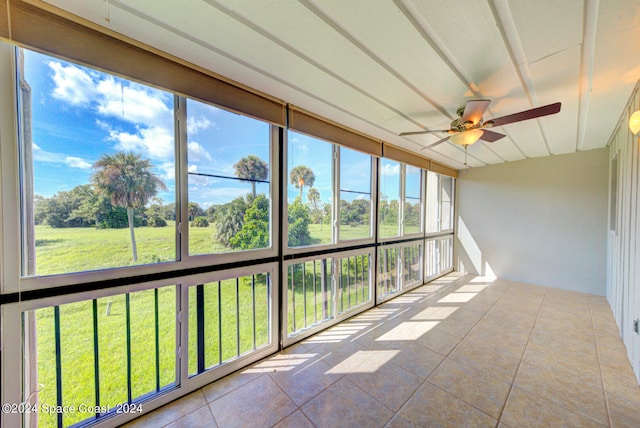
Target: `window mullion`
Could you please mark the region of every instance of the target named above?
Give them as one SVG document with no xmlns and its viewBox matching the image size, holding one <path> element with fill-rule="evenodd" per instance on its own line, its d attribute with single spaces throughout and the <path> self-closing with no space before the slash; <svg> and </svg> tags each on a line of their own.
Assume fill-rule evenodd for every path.
<svg viewBox="0 0 640 428">
<path fill-rule="evenodd" d="M 175 177 L 177 190 L 176 195 L 176 261 L 184 260 L 188 253 L 188 224 L 183 221 L 183 219 L 188 219 L 188 155 L 187 118 L 187 105 L 186 98 L 175 95 L 174 100 L 175 132 L 176 168 Z"/>
<path fill-rule="evenodd" d="M 332 224 L 332 244 L 338 244 L 340 237 L 339 231 L 340 225 L 340 192 L 341 188 L 340 175 L 340 146 L 333 144 L 332 181 L 333 208 L 332 217 L 333 215 Z"/>
</svg>

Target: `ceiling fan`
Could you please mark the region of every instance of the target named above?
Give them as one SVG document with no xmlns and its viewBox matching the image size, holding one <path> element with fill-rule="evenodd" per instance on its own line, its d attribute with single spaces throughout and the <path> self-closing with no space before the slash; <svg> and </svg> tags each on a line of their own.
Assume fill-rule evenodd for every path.
<svg viewBox="0 0 640 428">
<path fill-rule="evenodd" d="M 448 134 L 443 138 L 421 149 L 422 150 L 433 147 L 449 140 L 466 148 L 470 145 L 480 140 L 492 143 L 499 140 L 506 135 L 489 130 L 488 128 L 497 127 L 513 123 L 558 113 L 561 108 L 561 103 L 559 102 L 528 110 L 484 121 L 482 117 L 491 100 L 468 100 L 464 108 L 457 109 L 458 117 L 451 122 L 450 130 L 430 130 L 411 132 L 405 132 L 398 135 L 402 136 L 406 136 L 430 133 L 444 133 Z"/>
</svg>

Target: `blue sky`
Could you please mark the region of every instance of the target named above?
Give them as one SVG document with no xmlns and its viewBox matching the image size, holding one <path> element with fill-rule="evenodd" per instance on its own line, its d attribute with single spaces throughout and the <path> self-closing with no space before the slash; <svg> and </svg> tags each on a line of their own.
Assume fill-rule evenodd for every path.
<svg viewBox="0 0 640 428">
<path fill-rule="evenodd" d="M 25 79 L 32 89 L 32 131 L 35 193 L 48 198 L 57 192 L 70 190 L 77 185 L 89 183 L 94 170 L 92 166 L 103 154 L 126 150 L 142 155 L 153 163 L 155 172 L 169 188 L 157 196 L 167 203 L 175 202 L 175 171 L 173 101 L 172 94 L 44 55 L 25 50 Z M 188 171 L 234 177 L 233 163 L 250 154 L 256 155 L 269 163 L 269 124 L 232 113 L 190 99 L 187 104 L 188 152 Z M 331 143 L 289 131 L 288 170 L 298 165 L 305 165 L 313 170 L 316 178 L 315 185 L 325 202 L 331 201 Z M 226 179 L 212 178 L 191 175 L 189 179 L 189 199 L 206 208 L 212 204 L 224 203 L 251 190 L 249 183 Z M 341 149 L 341 189 L 369 192 L 370 156 L 348 149 Z M 394 176 L 398 171 L 398 163 L 381 162 L 381 174 Z M 298 195 L 298 190 L 290 186 L 288 197 L 290 202 Z M 268 192 L 267 185 L 257 184 L 257 193 Z M 392 198 L 398 196 L 395 189 L 384 190 Z"/>
</svg>

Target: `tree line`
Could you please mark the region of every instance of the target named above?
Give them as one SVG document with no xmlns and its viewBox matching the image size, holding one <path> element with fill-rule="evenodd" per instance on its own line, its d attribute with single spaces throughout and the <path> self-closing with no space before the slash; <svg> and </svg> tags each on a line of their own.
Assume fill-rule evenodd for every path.
<svg viewBox="0 0 640 428">
<path fill-rule="evenodd" d="M 36 195 L 34 199 L 34 219 L 36 225 L 45 224 L 55 228 L 76 227 L 119 228 L 129 227 L 134 262 L 137 258 L 134 228 L 142 226 L 163 227 L 176 218 L 175 202 L 165 205 L 156 195 L 161 190 L 167 190 L 164 182 L 152 172 L 153 166 L 150 161 L 130 152 L 118 152 L 112 155 L 103 155 L 93 166 L 95 171 L 91 178 L 91 184 L 79 185 L 69 191 L 61 191 L 48 198 Z M 252 249 L 269 247 L 270 233 L 270 202 L 266 194 L 256 194 L 256 182 L 267 180 L 269 171 L 267 163 L 255 155 L 248 155 L 233 165 L 236 177 L 251 184 L 251 193 L 237 197 L 228 203 L 213 205 L 204 210 L 197 202 L 188 202 L 188 220 L 192 227 L 207 227 L 211 224 L 215 225 L 214 239 L 232 249 Z M 313 243 L 309 231 L 309 224 L 325 224 L 331 221 L 331 204 L 322 202 L 318 189 L 313 187 L 315 175 L 311 169 L 303 165 L 298 165 L 291 170 L 288 181 L 301 192 L 288 207 L 289 246 L 307 246 Z M 370 222 L 370 201 L 366 199 L 357 199 L 351 202 L 340 200 L 340 224 L 356 227 Z M 383 197 L 380 214 L 382 223 L 397 223 L 398 209 L 396 200 L 388 202 Z M 405 221 L 419 221 L 419 208 L 407 205 L 405 212 Z M 302 199 L 304 187 L 308 187 L 306 204 Z"/>
</svg>

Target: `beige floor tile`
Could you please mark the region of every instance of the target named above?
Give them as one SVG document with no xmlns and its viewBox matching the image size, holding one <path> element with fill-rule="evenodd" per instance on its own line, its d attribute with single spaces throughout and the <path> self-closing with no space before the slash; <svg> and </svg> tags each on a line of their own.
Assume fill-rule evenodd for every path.
<svg viewBox="0 0 640 428">
<path fill-rule="evenodd" d="M 472 347 L 480 352 L 496 351 L 512 357 L 520 359 L 524 352 L 527 342 L 528 334 L 517 334 L 516 330 L 511 330 L 507 328 L 495 329 L 489 329 L 484 326 L 478 325 L 463 340 L 462 344 Z"/>
<path fill-rule="evenodd" d="M 419 426 L 415 424 L 409 422 L 401 417 L 397 415 L 396 414 L 389 422 L 386 426 L 386 428 L 418 428 Z"/>
<path fill-rule="evenodd" d="M 448 357 L 457 361 L 494 376 L 506 382 L 512 382 L 521 359 L 506 354 L 498 349 L 492 349 L 485 347 L 480 347 L 475 344 L 471 344 L 462 342 Z"/>
<path fill-rule="evenodd" d="M 395 426 L 406 426 L 399 423 L 406 422 L 414 426 L 427 427 L 425 426 L 444 427 L 493 427 L 497 426 L 497 420 L 441 389 L 428 382 L 426 382 L 397 414 L 401 418 Z"/>
<path fill-rule="evenodd" d="M 605 338 L 597 338 L 598 349 L 601 365 L 612 369 L 623 376 L 633 376 L 633 370 L 627 354 L 626 348 L 620 338 L 609 336 Z"/>
<path fill-rule="evenodd" d="M 460 342 L 460 338 L 445 332 L 438 328 L 434 328 L 423 335 L 415 342 L 425 347 L 444 355 L 448 355 L 455 347 Z"/>
<path fill-rule="evenodd" d="M 210 402 L 222 396 L 255 379 L 264 374 L 259 371 L 248 368 L 232 374 L 221 379 L 202 388 L 202 391 L 207 402 Z"/>
<path fill-rule="evenodd" d="M 138 418 L 127 424 L 125 426 L 129 428 L 148 427 L 158 427 L 166 425 L 188 415 L 193 412 L 206 406 L 206 402 L 201 390 L 198 390 L 174 401 L 140 418 Z"/>
<path fill-rule="evenodd" d="M 274 372 L 269 375 L 273 378 L 294 402 L 299 406 L 305 403 L 317 395 L 325 389 L 340 379 L 344 374 L 329 373 L 331 366 L 321 360 L 314 359 L 304 364 L 291 368 L 291 370 Z"/>
<path fill-rule="evenodd" d="M 212 413 L 208 405 L 205 405 L 199 409 L 190 413 L 183 417 L 169 424 L 164 428 L 182 428 L 203 427 L 216 428 L 217 426 Z"/>
<path fill-rule="evenodd" d="M 606 366 L 602 366 L 603 382 L 607 396 L 612 425 L 615 427 L 636 427 L 640 426 L 640 388 L 631 370 L 624 376 L 620 371 Z"/>
<path fill-rule="evenodd" d="M 468 320 L 464 320 L 454 319 L 449 318 L 441 321 L 433 328 L 435 329 L 456 337 L 461 338 L 468 334 L 469 331 L 473 328 L 477 321 Z"/>
<path fill-rule="evenodd" d="M 444 360 L 445 356 L 429 349 L 417 343 L 411 342 L 396 347 L 391 346 L 386 350 L 397 350 L 398 352 L 393 359 L 393 363 L 403 368 L 423 380 L 427 378 L 440 363 Z"/>
<path fill-rule="evenodd" d="M 288 416 L 275 426 L 275 428 L 314 428 L 314 426 L 304 414 L 299 410 L 295 411 L 295 412 Z"/>
<path fill-rule="evenodd" d="M 345 378 L 343 378 L 302 407 L 302 411 L 316 427 L 373 427 L 384 426 L 394 414 L 370 396 Z"/>
<path fill-rule="evenodd" d="M 601 382 L 594 385 L 583 382 L 579 379 L 569 379 L 559 376 L 551 370 L 534 366 L 523 361 L 519 370 L 515 385 L 520 388 L 576 413 L 593 420 L 603 425 L 608 425 L 608 417 L 603 388 Z"/>
<path fill-rule="evenodd" d="M 597 386 L 601 381 L 601 375 L 598 365 L 594 363 L 589 364 L 577 359 L 572 359 L 568 357 L 560 352 L 554 352 L 538 346 L 529 346 L 524 355 L 524 361 L 532 364 L 538 367 L 553 371 L 556 375 L 565 379 L 577 379 L 586 384 Z"/>
<path fill-rule="evenodd" d="M 445 360 L 429 378 L 429 382 L 448 392 L 488 414 L 496 419 L 498 419 L 508 395 L 510 384 L 481 371 L 453 360 Z"/>
<path fill-rule="evenodd" d="M 582 340 L 570 337 L 553 334 L 546 331 L 534 330 L 528 346 L 528 350 L 550 355 L 555 355 L 569 361 L 579 361 L 597 368 L 598 362 L 598 355 L 595 340 L 591 341 Z"/>
<path fill-rule="evenodd" d="M 406 402 L 422 383 L 422 379 L 397 365 L 392 361 L 377 369 L 370 372 L 361 372 L 348 375 L 347 379 L 355 384 L 372 396 L 390 410 L 396 411 Z"/>
<path fill-rule="evenodd" d="M 512 427 L 524 428 L 527 427 L 537 428 L 542 427 L 548 428 L 557 427 L 601 427 L 603 426 L 594 421 L 577 414 L 573 413 L 568 410 L 540 397 L 536 394 L 532 394 L 514 386 L 507 402 L 501 421 Z"/>
<path fill-rule="evenodd" d="M 297 407 L 269 376 L 264 375 L 236 389 L 230 393 L 210 403 L 211 410 L 218 425 L 222 427 L 245 427 L 250 426 L 255 427 L 260 426 L 271 427 L 295 411 Z"/>
</svg>

